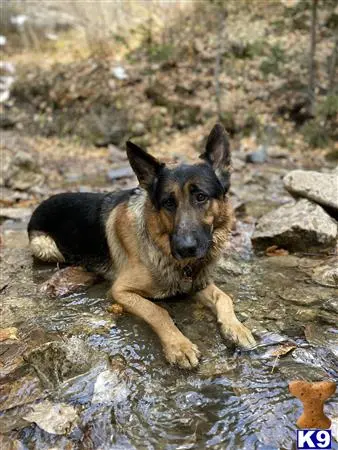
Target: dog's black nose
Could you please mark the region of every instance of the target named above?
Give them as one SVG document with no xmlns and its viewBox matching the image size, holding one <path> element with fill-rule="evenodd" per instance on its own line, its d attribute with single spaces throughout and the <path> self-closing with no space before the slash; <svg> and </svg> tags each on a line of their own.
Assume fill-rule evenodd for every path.
<svg viewBox="0 0 338 450">
<path fill-rule="evenodd" d="M 177 257 L 182 259 L 184 258 L 195 257 L 196 255 L 198 246 L 197 245 L 197 241 L 193 236 L 189 235 L 186 235 L 182 236 L 175 236 L 173 239 L 173 250 Z"/>
</svg>

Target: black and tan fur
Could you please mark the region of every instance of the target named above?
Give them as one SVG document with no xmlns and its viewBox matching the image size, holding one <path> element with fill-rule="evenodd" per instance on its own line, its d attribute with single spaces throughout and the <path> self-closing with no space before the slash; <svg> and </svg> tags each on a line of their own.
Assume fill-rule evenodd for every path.
<svg viewBox="0 0 338 450">
<path fill-rule="evenodd" d="M 223 335 L 244 347 L 253 346 L 255 342 L 249 330 L 239 322 L 235 315 L 231 298 L 212 283 L 213 269 L 228 239 L 232 221 L 232 211 L 228 200 L 230 155 L 228 139 L 224 130 L 220 125 L 216 125 L 210 134 L 200 163 L 191 165 L 166 166 L 131 142 L 127 142 L 127 152 L 130 163 L 139 181 L 139 187 L 131 190 L 107 194 L 62 194 L 54 196 L 42 203 L 35 211 L 28 226 L 31 249 L 36 257 L 45 261 L 57 261 L 84 266 L 88 269 L 103 273 L 112 280 L 111 296 L 129 312 L 143 319 L 150 325 L 160 338 L 167 360 L 184 368 L 191 368 L 197 366 L 200 353 L 196 346 L 180 332 L 165 309 L 153 303 L 150 299 L 161 299 L 179 294 L 189 294 L 212 309 L 216 316 Z"/>
</svg>

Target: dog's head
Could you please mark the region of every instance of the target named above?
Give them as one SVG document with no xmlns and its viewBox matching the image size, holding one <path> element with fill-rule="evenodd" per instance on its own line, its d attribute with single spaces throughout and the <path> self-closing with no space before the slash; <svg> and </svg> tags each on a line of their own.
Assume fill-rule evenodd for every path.
<svg viewBox="0 0 338 450">
<path fill-rule="evenodd" d="M 151 205 L 151 215 L 149 226 L 154 239 L 165 252 L 172 255 L 176 260 L 183 261 L 198 259 L 205 257 L 212 245 L 213 239 L 213 232 L 220 227 L 229 227 L 231 219 L 229 212 L 227 195 L 230 185 L 230 150 L 227 135 L 223 127 L 217 124 L 212 130 L 208 138 L 205 151 L 200 156 L 201 162 L 196 164 L 180 164 L 172 167 L 161 162 L 131 142 L 127 141 L 127 152 L 130 163 L 137 177 L 141 187 L 147 191 Z"/>
</svg>

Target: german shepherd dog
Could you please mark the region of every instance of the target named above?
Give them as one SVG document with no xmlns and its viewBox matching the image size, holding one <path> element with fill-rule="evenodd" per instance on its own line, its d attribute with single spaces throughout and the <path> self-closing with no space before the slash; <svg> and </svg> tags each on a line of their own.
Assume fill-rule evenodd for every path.
<svg viewBox="0 0 338 450">
<path fill-rule="evenodd" d="M 103 273 L 112 279 L 111 296 L 129 312 L 141 318 L 148 323 L 160 338 L 166 358 L 171 363 L 187 369 L 198 366 L 200 351 L 176 326 L 166 310 L 150 300 L 161 299 L 187 293 L 213 310 L 223 335 L 243 347 L 249 348 L 256 344 L 252 334 L 237 318 L 234 311 L 232 299 L 212 283 L 212 272 L 228 239 L 232 224 L 232 211 L 228 197 L 230 182 L 230 153 L 227 135 L 222 126 L 217 124 L 209 135 L 204 153 L 200 157 L 201 161 L 196 164 L 167 165 L 161 162 L 133 143 L 127 141 L 127 153 L 130 164 L 138 179 L 140 185 L 134 189 L 110 193 L 67 193 L 55 195 L 40 204 L 33 214 L 28 226 L 30 245 L 33 255 L 43 261 L 82 265 L 89 270 Z"/>
</svg>

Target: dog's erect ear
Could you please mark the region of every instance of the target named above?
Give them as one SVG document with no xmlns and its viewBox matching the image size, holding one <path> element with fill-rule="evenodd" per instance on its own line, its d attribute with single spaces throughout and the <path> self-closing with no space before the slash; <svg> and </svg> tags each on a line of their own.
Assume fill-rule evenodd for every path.
<svg viewBox="0 0 338 450">
<path fill-rule="evenodd" d="M 127 148 L 127 155 L 131 166 L 133 170 L 137 177 L 141 187 L 145 189 L 150 188 L 161 168 L 163 168 L 165 164 L 160 162 L 155 158 L 139 147 L 135 144 L 128 140 L 126 144 Z"/>
<path fill-rule="evenodd" d="M 215 171 L 224 169 L 230 166 L 231 159 L 230 150 L 230 146 L 227 133 L 222 125 L 216 124 L 213 128 L 208 137 L 206 145 L 206 149 L 204 153 L 199 157 L 211 164 Z"/>
</svg>

